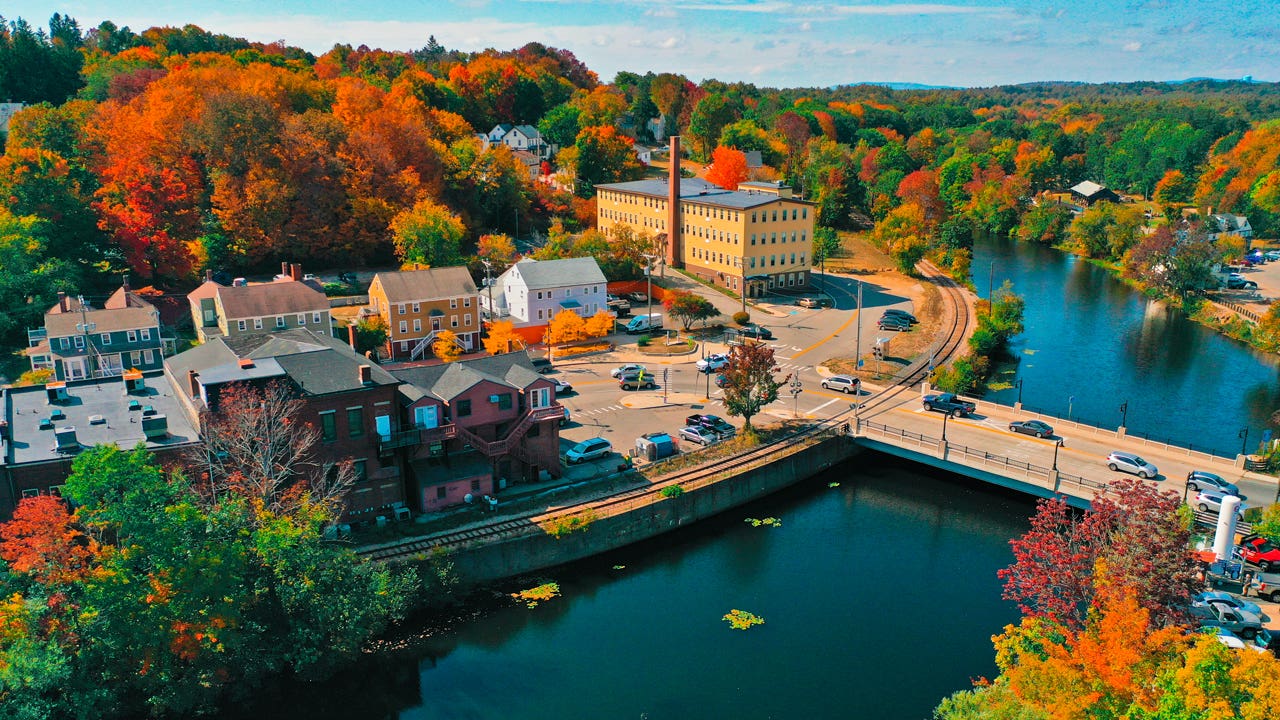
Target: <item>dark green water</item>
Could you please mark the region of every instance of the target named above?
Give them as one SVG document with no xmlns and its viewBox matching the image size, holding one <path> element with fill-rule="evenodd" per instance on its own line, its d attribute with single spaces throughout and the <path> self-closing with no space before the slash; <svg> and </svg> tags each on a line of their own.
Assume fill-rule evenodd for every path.
<svg viewBox="0 0 1280 720">
<path fill-rule="evenodd" d="M 1111 429 L 1121 424 L 1120 404 L 1128 402 L 1127 422 L 1128 432 L 1234 457 L 1247 441 L 1251 453 L 1268 429 L 1275 430 L 1269 416 L 1280 407 L 1280 368 L 1276 357 L 1260 353 L 1196 323 L 1124 285 L 1105 270 L 1072 255 L 1039 245 L 998 240 L 979 243 L 974 250 L 973 274 L 976 287 L 985 298 L 989 288 L 1008 279 L 1026 300 L 1025 333 L 1017 339 L 1014 350 L 1023 356 L 1014 374 L 1005 380 L 1023 379 L 1022 403 L 1060 417 L 1066 416 Z M 990 399 L 1012 405 L 1019 395 L 1016 388 L 989 394 Z"/>
<path fill-rule="evenodd" d="M 397 659 L 372 661 L 319 688 L 283 688 L 263 706 L 243 709 L 250 715 L 314 720 L 336 718 L 583 720 L 607 718 L 662 720 L 692 718 L 874 718 L 912 720 L 927 718 L 941 697 L 995 672 L 990 636 L 1017 619 L 1016 609 L 1001 599 L 996 570 L 1011 561 L 1007 540 L 1022 533 L 1034 505 L 1027 499 L 871 454 L 784 492 L 687 530 L 547 574 L 561 585 L 562 597 L 535 608 L 503 607 L 430 639 Z M 745 632 L 730 629 L 720 618 L 734 608 L 755 612 L 767 622 Z M 750 527 L 743 518 L 780 517 L 781 527 Z"/>
</svg>

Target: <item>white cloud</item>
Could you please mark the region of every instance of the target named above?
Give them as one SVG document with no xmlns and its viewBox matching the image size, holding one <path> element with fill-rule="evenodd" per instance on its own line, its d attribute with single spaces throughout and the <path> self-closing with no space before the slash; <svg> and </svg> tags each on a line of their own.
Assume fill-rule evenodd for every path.
<svg viewBox="0 0 1280 720">
<path fill-rule="evenodd" d="M 988 14 L 1006 12 L 1007 8 L 987 6 L 972 6 L 931 3 L 914 4 L 820 6 L 816 8 L 821 12 L 827 12 L 846 15 L 878 15 L 887 16 L 910 15 Z"/>
<path fill-rule="evenodd" d="M 1133 41 L 1125 44 L 1122 49 L 1126 52 L 1137 52 L 1142 49 L 1143 44 L 1137 41 Z"/>
<path fill-rule="evenodd" d="M 799 31 L 808 32 L 812 30 L 812 24 L 808 21 L 802 22 L 799 27 Z"/>
</svg>

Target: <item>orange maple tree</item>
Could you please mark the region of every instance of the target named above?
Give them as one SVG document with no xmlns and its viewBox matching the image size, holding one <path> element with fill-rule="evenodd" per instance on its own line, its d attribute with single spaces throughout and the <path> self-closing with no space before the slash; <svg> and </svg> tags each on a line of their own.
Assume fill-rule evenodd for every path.
<svg viewBox="0 0 1280 720">
<path fill-rule="evenodd" d="M 719 145 L 712 153 L 712 164 L 706 176 L 708 181 L 728 190 L 736 190 L 739 184 L 747 179 L 748 173 L 745 154 L 741 151 L 734 148 Z"/>
<path fill-rule="evenodd" d="M 98 544 L 93 538 L 85 534 L 62 499 L 47 494 L 23 499 L 18 505 L 10 521 L 0 526 L 0 555 L 9 565 L 11 571 L 30 575 L 37 582 L 44 584 L 58 584 L 79 580 L 87 574 L 98 552 Z"/>
</svg>

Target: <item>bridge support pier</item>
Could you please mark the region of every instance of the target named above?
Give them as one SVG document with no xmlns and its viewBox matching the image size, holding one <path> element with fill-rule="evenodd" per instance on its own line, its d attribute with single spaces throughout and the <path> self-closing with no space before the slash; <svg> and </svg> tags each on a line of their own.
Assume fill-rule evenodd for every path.
<svg viewBox="0 0 1280 720">
<path fill-rule="evenodd" d="M 945 461 L 948 460 L 949 448 L 949 443 L 945 440 L 939 440 L 937 447 L 937 451 L 940 458 Z"/>
<path fill-rule="evenodd" d="M 1125 426 L 1122 425 L 1117 428 L 1117 438 L 1122 439 L 1126 437 L 1127 429 Z"/>
</svg>

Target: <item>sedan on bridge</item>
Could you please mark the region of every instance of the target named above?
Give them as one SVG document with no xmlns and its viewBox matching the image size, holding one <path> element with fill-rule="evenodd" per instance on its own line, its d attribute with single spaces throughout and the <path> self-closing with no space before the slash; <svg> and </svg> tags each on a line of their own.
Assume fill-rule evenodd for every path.
<svg viewBox="0 0 1280 720">
<path fill-rule="evenodd" d="M 1114 451 L 1108 457 L 1106 463 L 1108 468 L 1112 471 L 1124 472 L 1136 475 L 1143 479 L 1156 478 L 1159 474 L 1157 467 L 1133 453 Z"/>
<path fill-rule="evenodd" d="M 1197 509 L 1203 512 L 1212 512 L 1216 513 L 1220 512 L 1223 499 L 1228 496 L 1219 491 L 1205 490 L 1198 493 L 1191 504 Z M 1236 511 L 1237 517 L 1241 516 L 1246 508 L 1245 503 L 1241 502 L 1237 507 Z"/>
<path fill-rule="evenodd" d="M 1210 490 L 1243 497 L 1240 493 L 1238 486 L 1213 473 L 1205 471 L 1195 470 L 1188 474 L 1186 483 L 1190 491 Z"/>
<path fill-rule="evenodd" d="M 1038 420 L 1028 420 L 1011 422 L 1009 426 L 1010 432 L 1032 435 L 1037 438 L 1052 437 L 1054 433 L 1053 428 L 1048 424 Z"/>
</svg>

